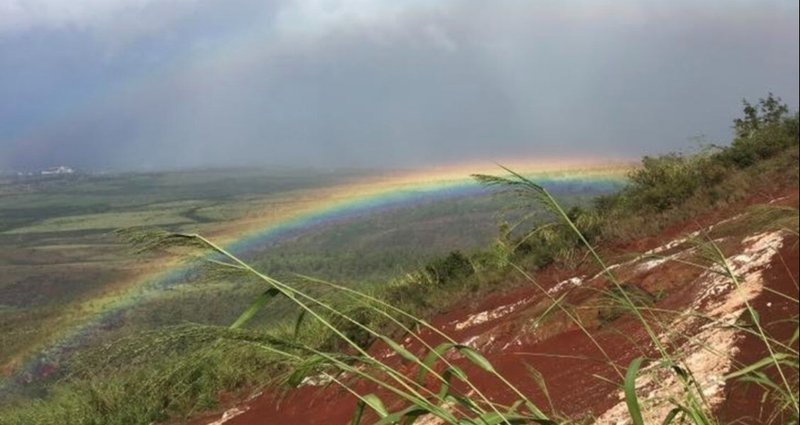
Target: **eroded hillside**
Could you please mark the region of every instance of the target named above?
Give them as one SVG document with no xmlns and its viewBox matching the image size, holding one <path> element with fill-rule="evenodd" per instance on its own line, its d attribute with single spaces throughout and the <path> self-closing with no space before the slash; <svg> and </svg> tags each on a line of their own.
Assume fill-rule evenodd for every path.
<svg viewBox="0 0 800 425">
<path fill-rule="evenodd" d="M 586 264 L 573 270 L 556 267 L 526 278 L 523 287 L 479 299 L 465 299 L 429 322 L 458 343 L 477 349 L 489 359 L 499 373 L 553 417 L 603 424 L 630 423 L 630 415 L 620 384 L 632 359 L 645 358 L 636 380 L 636 390 L 646 423 L 659 423 L 687 398 L 687 379 L 694 395 L 703 400 L 724 423 L 782 423 L 787 419 L 779 414 L 773 398 L 762 399 L 763 389 L 742 381 L 742 368 L 773 356 L 760 334 L 761 330 L 770 341 L 790 342 L 786 350 L 797 350 L 797 338 L 792 339 L 797 319 L 798 242 L 796 216 L 782 214 L 798 206 L 797 187 L 777 194 L 753 196 L 732 208 L 713 212 L 670 228 L 656 236 L 631 242 L 603 253 L 609 259 L 607 270 Z M 346 424 L 353 418 L 358 399 L 324 375 L 308 376 L 299 387 L 285 393 L 263 392 L 213 418 L 199 420 L 197 424 Z M 478 392 L 502 405 L 511 405 L 518 396 L 505 384 L 452 350 L 447 359 L 464 370 L 476 388 L 459 383 L 453 385 L 468 396 Z M 414 378 L 418 369 L 385 343 L 375 343 L 368 351 L 373 357 Z M 402 338 L 405 348 L 422 359 L 429 348 L 444 341 L 442 335 L 426 330 Z M 404 404 L 375 385 L 357 379 L 350 388 L 360 394 L 376 393 L 392 412 Z M 778 384 L 783 379 L 796 386 L 796 368 L 787 372 L 762 364 L 760 371 Z M 611 275 L 641 307 L 638 314 L 626 309 Z M 431 416 L 422 416 L 415 424 L 444 423 Z M 430 388 L 438 387 L 429 379 Z"/>
</svg>

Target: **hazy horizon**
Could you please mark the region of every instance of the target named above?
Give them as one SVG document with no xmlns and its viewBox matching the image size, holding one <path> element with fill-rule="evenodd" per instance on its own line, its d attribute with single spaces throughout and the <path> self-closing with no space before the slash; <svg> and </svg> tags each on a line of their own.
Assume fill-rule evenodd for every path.
<svg viewBox="0 0 800 425">
<path fill-rule="evenodd" d="M 0 169 L 28 170 L 64 164 L 94 170 L 149 170 L 281 166 L 327 169 L 405 168 L 513 158 L 602 158 L 625 160 L 648 154 L 691 149 L 700 137 L 707 143 L 726 144 L 732 135 L 731 120 L 740 114 L 742 97 L 754 101 L 772 91 L 794 110 L 798 109 L 798 2 L 779 0 L 762 1 L 659 2 L 626 0 L 601 2 L 453 1 L 281 0 L 275 1 L 145 0 L 0 0 Z"/>
<path fill-rule="evenodd" d="M 278 163 L 244 164 L 190 164 L 174 166 L 164 165 L 131 165 L 118 167 L 106 166 L 78 166 L 68 163 L 57 163 L 19 168 L 0 168 L 0 173 L 38 175 L 42 171 L 54 170 L 65 166 L 75 173 L 102 174 L 117 175 L 131 173 L 206 173 L 239 171 L 243 173 L 298 173 L 345 174 L 349 173 L 371 175 L 417 174 L 432 172 L 449 173 L 460 172 L 465 175 L 484 173 L 500 172 L 504 166 L 515 170 L 551 172 L 597 169 L 624 168 L 634 167 L 640 162 L 641 157 L 630 158 L 616 157 L 597 157 L 588 159 L 570 158 L 540 158 L 536 159 L 530 158 L 504 158 L 493 160 L 471 161 L 440 161 L 436 163 L 422 163 L 403 165 L 392 165 L 384 166 L 364 164 L 359 165 L 285 164 Z"/>
</svg>

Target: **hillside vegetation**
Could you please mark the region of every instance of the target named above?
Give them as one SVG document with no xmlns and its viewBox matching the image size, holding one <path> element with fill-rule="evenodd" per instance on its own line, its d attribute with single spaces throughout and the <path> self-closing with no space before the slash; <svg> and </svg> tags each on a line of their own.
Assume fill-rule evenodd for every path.
<svg viewBox="0 0 800 425">
<path fill-rule="evenodd" d="M 498 186 L 547 216 L 502 223 L 497 237 L 490 247 L 472 252 L 454 251 L 382 286 L 344 286 L 310 277 L 274 280 L 199 235 L 162 232 L 125 232 L 131 242 L 168 250 L 195 250 L 216 260 L 205 279 L 233 278 L 259 282 L 263 291 L 229 328 L 188 324 L 134 334 L 76 357 L 67 367 L 71 372 L 38 401 L 8 402 L 0 411 L 0 424 L 118 424 L 183 422 L 199 413 L 219 406 L 220 398 L 243 398 L 259 389 L 296 387 L 320 378 L 353 392 L 356 402 L 354 422 L 397 423 L 432 414 L 443 423 L 475 424 L 592 422 L 593 418 L 562 417 L 560 406 L 541 406 L 503 377 L 481 353 L 444 335 L 425 320 L 460 301 L 531 284 L 525 277 L 544 274 L 555 268 L 593 270 L 606 275 L 609 284 L 602 319 L 610 323 L 620 316 L 633 317 L 650 333 L 652 306 L 663 294 L 649 293 L 618 279 L 603 259 L 625 246 L 701 215 L 731 208 L 749 197 L 779 193 L 798 186 L 798 116 L 771 95 L 753 105 L 745 102 L 744 115 L 734 121 L 735 138 L 728 147 L 709 147 L 698 153 L 645 157 L 622 191 L 596 199 L 593 205 L 565 207 L 541 187 L 510 170 L 501 176 L 475 176 L 483 184 Z M 779 341 L 766 334 L 758 312 L 748 306 L 745 328 L 770 348 L 769 356 L 739 368 L 738 375 L 765 389 L 764 406 L 774 410 L 773 420 L 798 420 L 797 331 L 790 340 Z M 693 383 L 691 369 L 672 361 L 673 354 L 651 333 L 660 359 L 684 387 L 663 423 L 720 424 Z M 636 389 L 636 377 L 643 360 L 639 357 L 613 377 L 624 392 L 629 423 L 644 424 Z M 782 208 L 754 214 L 748 226 L 774 228 L 797 235 L 797 208 Z M 490 401 L 472 382 L 476 374 L 487 374 L 504 383 L 515 397 L 512 403 Z M 440 345 L 433 346 L 422 340 L 424 356 L 410 351 L 400 342 L 424 331 L 438 335 Z M 376 360 L 371 349 L 385 347 L 417 371 L 410 379 L 406 369 Z M 259 311 L 277 306 L 286 312 L 283 319 L 251 328 L 247 324 Z M 713 242 L 706 245 L 707 257 L 727 279 L 738 280 Z M 542 316 L 561 311 L 591 336 L 578 315 L 555 299 Z M 358 392 L 362 381 L 381 389 L 379 393 Z M 471 367 L 452 365 L 453 356 L 463 358 Z M 796 314 L 783 320 L 797 323 Z"/>
<path fill-rule="evenodd" d="M 24 389 L 39 394 L 31 388 L 50 383 L 41 376 L 54 376 L 55 369 L 63 370 L 61 357 L 45 350 L 57 344 L 69 356 L 84 347 L 106 343 L 134 333 L 186 322 L 225 326 L 260 293 L 260 287 L 236 280 L 218 280 L 196 284 L 191 273 L 172 283 L 154 288 L 145 284 L 148 276 L 165 267 L 163 257 L 132 255 L 130 246 L 114 234 L 115 228 L 154 226 L 173 232 L 198 232 L 218 240 L 219 235 L 236 235 L 293 216 L 294 212 L 307 210 L 352 184 L 386 178 L 387 173 L 277 169 L 245 170 L 204 170 L 151 173 L 0 177 L 0 371 L 11 381 L 38 381 Z M 413 270 L 429 259 L 455 249 L 470 250 L 484 245 L 494 237 L 494 215 L 504 205 L 489 194 L 422 201 L 407 205 L 396 205 L 270 237 L 255 250 L 247 250 L 247 260 L 272 277 L 290 278 L 299 273 L 323 276 L 365 287 L 384 284 L 390 277 Z M 73 343 L 63 344 L 62 337 L 87 321 L 91 321 L 122 296 L 130 304 L 113 315 L 106 315 L 98 326 Z M 584 204 L 612 187 L 565 187 L 555 189 L 570 204 Z M 254 318 L 260 324 L 284 314 L 280 309 L 271 309 Z M 16 373 L 22 365 L 28 365 L 26 372 Z"/>
</svg>

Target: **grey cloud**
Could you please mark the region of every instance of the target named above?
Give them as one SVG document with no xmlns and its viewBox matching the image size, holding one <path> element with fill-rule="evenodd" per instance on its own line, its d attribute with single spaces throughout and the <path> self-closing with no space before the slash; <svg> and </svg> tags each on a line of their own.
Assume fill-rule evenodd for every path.
<svg viewBox="0 0 800 425">
<path fill-rule="evenodd" d="M 358 9 L 359 2 L 333 2 L 330 10 L 314 2 L 276 2 L 264 10 L 254 2 L 239 0 L 235 9 L 202 2 L 149 35 L 126 41 L 111 56 L 93 33 L 43 30 L 0 40 L 0 121 L 0 156 L 0 166 L 13 167 L 66 163 L 96 167 L 288 164 L 303 165 L 409 165 L 519 156 L 631 156 L 687 148 L 690 138 L 704 133 L 711 142 L 726 142 L 742 97 L 754 98 L 772 91 L 797 108 L 798 40 L 797 6 L 779 2 L 695 3 L 611 2 L 602 7 L 584 2 L 569 8 L 560 2 L 484 1 L 445 2 L 435 7 L 419 3 Z M 35 38 L 35 55 L 26 53 Z M 5 65 L 22 64 L 19 73 Z"/>
</svg>

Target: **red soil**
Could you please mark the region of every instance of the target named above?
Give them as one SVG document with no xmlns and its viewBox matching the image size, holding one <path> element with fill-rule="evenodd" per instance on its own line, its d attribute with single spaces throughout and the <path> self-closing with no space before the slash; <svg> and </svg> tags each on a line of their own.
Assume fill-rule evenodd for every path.
<svg viewBox="0 0 800 425">
<path fill-rule="evenodd" d="M 641 356 L 657 357 L 657 352 L 639 321 L 628 315 L 606 321 L 600 319 L 599 291 L 610 287 L 606 279 L 588 271 L 549 270 L 536 276 L 536 283 L 480 300 L 466 300 L 432 319 L 431 323 L 457 341 L 477 348 L 491 361 L 495 368 L 538 405 L 549 411 L 550 401 L 558 413 L 574 417 L 597 417 L 619 403 L 619 387 L 596 377 L 601 376 L 618 383 L 631 360 Z M 356 406 L 356 397 L 334 384 L 326 386 L 303 386 L 284 393 L 267 392 L 236 407 L 244 412 L 223 423 L 229 425 L 280 424 L 284 425 L 345 424 L 351 420 Z M 633 283 L 652 294 L 662 289 L 667 295 L 655 305 L 663 309 L 683 311 L 697 302 L 708 284 L 703 278 L 703 270 L 674 261 L 655 263 L 642 258 L 621 264 L 613 271 L 621 281 Z M 760 406 L 760 389 L 731 381 L 722 390 L 725 399 L 716 407 L 723 423 L 766 423 L 770 405 Z M 785 235 L 781 249 L 770 257 L 769 264 L 747 272 L 760 274 L 764 287 L 793 296 L 797 294 L 798 259 L 797 236 Z M 768 291 L 761 291 L 751 302 L 771 336 L 782 341 L 789 340 L 797 324 L 784 319 L 798 316 L 798 304 Z M 644 251 L 665 245 L 694 231 L 732 217 L 750 203 L 767 203 L 761 199 L 752 199 L 725 211 L 719 211 L 665 231 L 662 235 L 616 247 L 615 252 Z M 452 362 L 463 368 L 483 393 L 494 401 L 509 404 L 518 399 L 504 384 L 455 355 Z M 558 309 L 536 326 L 536 320 L 552 303 L 543 292 L 557 286 L 560 281 L 562 286 L 553 296 L 559 296 L 569 289 L 566 299 L 570 305 L 583 307 L 576 310 L 594 339 L 595 343 Z M 766 347 L 756 337 L 740 334 L 735 339 L 735 363 L 749 364 L 766 356 Z M 412 377 L 417 370 L 404 363 L 383 344 L 374 344 L 369 353 Z M 717 241 L 725 254 L 732 257 L 743 252 L 749 234 L 737 234 Z M 360 381 L 353 388 L 361 394 L 377 393 L 391 411 L 403 406 L 388 393 Z M 773 197 L 776 204 L 797 207 L 799 191 L 795 188 Z M 677 243 L 665 247 L 661 255 L 686 256 L 692 251 L 688 243 Z M 672 341 L 675 347 L 700 331 L 701 325 L 693 322 L 684 330 L 685 336 Z M 550 397 L 549 401 L 528 371 L 531 366 L 543 376 Z M 409 337 L 403 343 L 411 351 L 424 356 L 425 346 Z M 438 344 L 443 339 L 428 330 L 418 334 L 428 345 Z M 704 307 L 724 298 L 733 290 L 729 288 L 705 301 Z M 197 425 L 208 424 L 220 418 L 220 414 L 191 422 Z M 566 278 L 583 276 L 579 287 L 564 282 Z M 605 359 L 611 358 L 619 369 L 615 370 Z M 670 330 L 655 326 L 657 334 Z M 775 423 L 783 423 L 783 418 L 774 418 Z M 598 349 L 595 342 L 603 348 L 605 354 Z"/>
<path fill-rule="evenodd" d="M 721 423 L 738 423 L 743 425 L 768 423 L 789 423 L 790 419 L 781 416 L 769 417 L 776 410 L 773 401 L 762 406 L 760 401 L 764 393 L 763 388 L 734 380 L 727 382 L 725 401 L 719 412 Z M 798 304 L 772 292 L 763 292 L 752 303 L 753 308 L 759 313 L 760 322 L 764 324 L 766 333 L 773 339 L 783 342 L 789 341 L 797 327 L 797 322 L 789 319 L 798 317 Z M 766 286 L 781 293 L 797 295 L 798 291 L 796 284 L 798 274 L 798 246 L 794 244 L 789 246 L 785 245 L 773 259 L 771 265 L 765 272 Z M 768 356 L 769 352 L 765 344 L 754 334 L 745 334 L 737 345 L 741 350 L 734 359 L 742 364 L 751 364 Z M 767 373 L 774 382 L 780 383 L 781 379 L 775 369 L 769 369 Z M 797 383 L 797 376 L 788 376 L 789 381 Z M 795 341 L 792 348 L 799 350 L 798 341 Z"/>
</svg>

